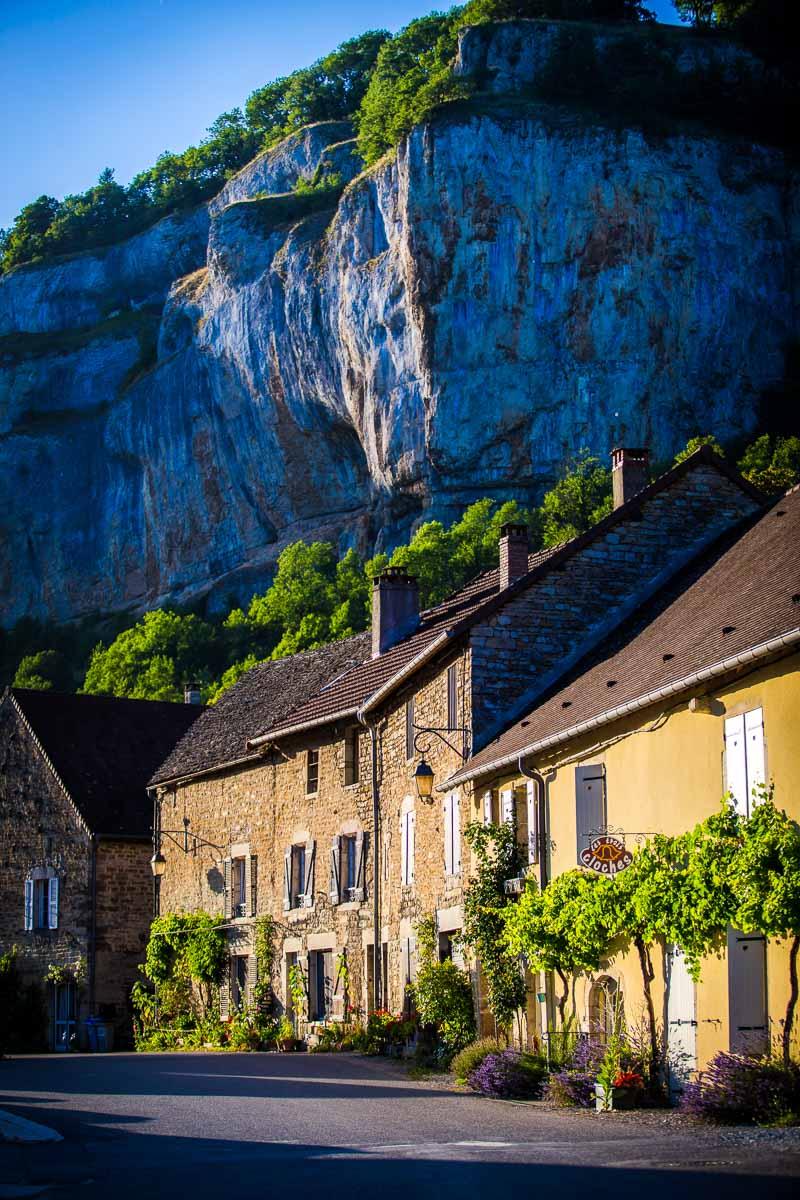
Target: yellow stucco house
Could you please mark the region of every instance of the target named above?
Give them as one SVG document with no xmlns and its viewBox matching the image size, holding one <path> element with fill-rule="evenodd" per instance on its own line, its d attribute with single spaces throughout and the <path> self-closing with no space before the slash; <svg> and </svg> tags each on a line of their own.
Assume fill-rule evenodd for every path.
<svg viewBox="0 0 800 1200">
<path fill-rule="evenodd" d="M 539 829 L 524 831 L 541 852 L 532 856 L 541 882 L 581 864 L 581 853 L 600 835 L 614 836 L 629 852 L 652 833 L 679 834 L 714 812 L 727 791 L 746 815 L 758 783 L 773 782 L 776 804 L 800 821 L 800 489 L 795 488 L 759 517 L 747 517 L 656 596 L 513 725 L 483 749 L 448 781 L 448 786 L 471 784 L 486 813 L 525 823 L 525 813 L 535 812 Z M 654 955 L 656 1012 L 671 1058 L 686 1071 L 702 1067 L 720 1049 L 761 1051 L 780 1034 L 789 991 L 788 946 L 730 930 L 721 956 L 706 960 L 697 986 L 689 978 L 678 947 L 665 946 Z M 621 996 L 627 1021 L 635 1023 L 644 1010 L 641 970 L 635 952 L 611 956 L 596 975 L 575 978 L 572 993 L 577 1023 L 583 1030 L 601 1029 L 608 1019 L 608 997 Z M 528 1033 L 552 1028 L 555 1020 L 552 979 L 534 979 Z"/>
</svg>

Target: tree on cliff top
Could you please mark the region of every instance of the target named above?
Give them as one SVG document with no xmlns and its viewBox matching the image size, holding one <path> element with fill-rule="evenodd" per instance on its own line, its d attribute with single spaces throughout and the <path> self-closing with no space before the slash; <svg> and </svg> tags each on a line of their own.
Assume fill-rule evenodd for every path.
<svg viewBox="0 0 800 1200">
<path fill-rule="evenodd" d="M 21 659 L 11 687 L 38 690 L 54 690 L 62 692 L 70 692 L 73 686 L 70 668 L 63 654 L 55 650 L 42 650 Z"/>
<path fill-rule="evenodd" d="M 100 643 L 93 652 L 81 692 L 85 694 L 105 694 L 140 699 L 176 701 L 182 699 L 183 684 L 190 680 L 208 680 L 210 651 L 214 638 L 214 630 L 194 615 L 183 616 L 167 610 L 156 610 L 145 614 L 136 625 L 122 633 L 107 647 Z"/>
</svg>

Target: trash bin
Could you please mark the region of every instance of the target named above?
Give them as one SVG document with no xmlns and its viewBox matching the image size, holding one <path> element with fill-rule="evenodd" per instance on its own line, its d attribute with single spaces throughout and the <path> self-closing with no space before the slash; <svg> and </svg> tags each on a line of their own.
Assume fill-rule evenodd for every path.
<svg viewBox="0 0 800 1200">
<path fill-rule="evenodd" d="M 98 1031 L 99 1023 L 97 1017 L 89 1016 L 85 1022 L 85 1026 L 88 1048 L 89 1052 L 96 1052 L 98 1049 Z"/>
<path fill-rule="evenodd" d="M 114 1034 L 114 1028 L 112 1024 L 98 1020 L 95 1027 L 96 1031 L 96 1048 L 98 1052 L 107 1052 L 113 1050 Z"/>
</svg>

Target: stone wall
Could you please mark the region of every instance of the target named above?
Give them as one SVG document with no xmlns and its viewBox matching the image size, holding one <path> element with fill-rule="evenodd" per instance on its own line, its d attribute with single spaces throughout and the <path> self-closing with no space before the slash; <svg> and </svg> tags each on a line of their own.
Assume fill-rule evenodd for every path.
<svg viewBox="0 0 800 1200">
<path fill-rule="evenodd" d="M 98 843 L 96 873 L 96 936 L 95 1005 L 98 1013 L 114 1021 L 117 1033 L 117 1044 L 130 1045 L 132 1035 L 130 992 L 138 974 L 138 965 L 143 961 L 149 928 L 153 915 L 153 879 L 149 863 L 153 848 L 149 841 L 104 840 Z"/>
<path fill-rule="evenodd" d="M 18 966 L 25 981 L 41 983 L 50 965 L 73 968 L 88 957 L 90 917 L 91 844 L 87 829 L 44 761 L 32 735 L 8 697 L 0 705 L 0 954 L 18 946 Z M 25 880 L 33 868 L 53 868 L 59 880 L 58 928 L 25 930 L 24 898 Z"/>
</svg>

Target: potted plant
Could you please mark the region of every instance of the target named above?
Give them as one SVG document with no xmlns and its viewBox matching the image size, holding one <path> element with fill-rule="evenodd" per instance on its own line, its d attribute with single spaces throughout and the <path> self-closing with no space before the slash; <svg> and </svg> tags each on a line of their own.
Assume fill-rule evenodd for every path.
<svg viewBox="0 0 800 1200">
<path fill-rule="evenodd" d="M 638 1105 L 644 1085 L 643 1077 L 637 1072 L 620 1070 L 612 1082 L 613 1105 L 618 1109 L 622 1110 L 633 1109 Z"/>
<path fill-rule="evenodd" d="M 291 1020 L 284 1014 L 279 1020 L 275 1036 L 277 1048 L 284 1051 L 293 1050 L 295 1042 L 295 1032 Z"/>
</svg>

